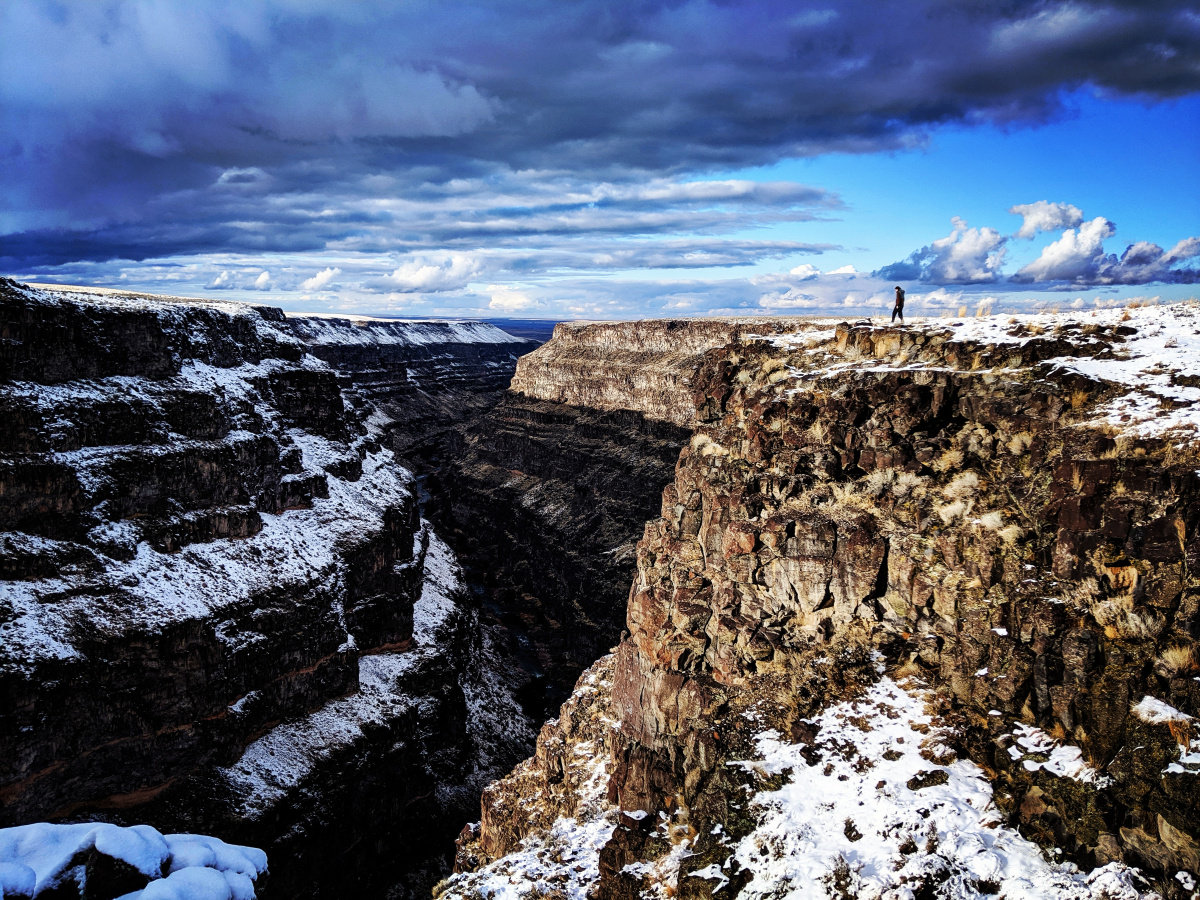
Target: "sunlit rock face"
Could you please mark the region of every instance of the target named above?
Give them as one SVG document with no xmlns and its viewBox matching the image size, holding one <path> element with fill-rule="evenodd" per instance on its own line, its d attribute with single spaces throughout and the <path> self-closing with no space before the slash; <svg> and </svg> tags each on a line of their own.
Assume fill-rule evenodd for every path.
<svg viewBox="0 0 1200 900">
<path fill-rule="evenodd" d="M 612 898 L 654 894 L 707 897 L 728 889 L 752 896 L 1037 896 L 1060 897 L 1186 896 L 1200 858 L 1200 732 L 1198 475 L 1192 432 L 1200 412 L 1196 308 L 1187 306 L 1075 316 L 1006 317 L 889 328 L 813 321 L 764 338 L 745 336 L 709 352 L 690 379 L 696 426 L 639 544 L 626 621 L 628 635 L 539 736 L 537 755 L 486 793 L 481 824 L 460 837 L 459 875 L 441 887 L 447 895 L 468 896 L 510 881 L 551 890 L 557 882 Z M 584 849 L 570 867 L 554 863 L 572 842 Z"/>
<path fill-rule="evenodd" d="M 396 422 L 311 349 L 334 345 L 340 333 L 324 320 L 307 330 L 274 308 L 86 291 L 37 289 L 5 281 L 0 287 L 0 400 L 6 413 L 0 423 L 0 825 L 94 815 L 181 831 L 201 831 L 263 848 L 282 863 L 273 887 L 283 896 L 308 896 L 433 878 L 459 820 L 488 777 L 528 747 L 528 727 L 511 698 L 511 685 L 450 552 L 421 520 L 412 477 L 386 444 Z M 457 332 L 415 325 L 406 345 L 403 325 L 382 323 L 375 343 L 425 359 L 432 343 L 453 356 L 455 339 L 507 355 L 511 337 L 488 327 Z M 356 339 L 370 343 L 369 323 L 354 325 Z M 392 869 L 371 863 L 387 850 Z"/>
<path fill-rule="evenodd" d="M 772 335 L 789 328 L 787 320 L 748 317 L 743 319 L 646 320 L 634 322 L 588 323 L 565 322 L 556 326 L 552 341 L 519 360 L 510 390 L 526 397 L 599 411 L 634 410 L 650 419 L 690 427 L 696 419 L 691 381 L 706 353 L 747 334 Z"/>
</svg>

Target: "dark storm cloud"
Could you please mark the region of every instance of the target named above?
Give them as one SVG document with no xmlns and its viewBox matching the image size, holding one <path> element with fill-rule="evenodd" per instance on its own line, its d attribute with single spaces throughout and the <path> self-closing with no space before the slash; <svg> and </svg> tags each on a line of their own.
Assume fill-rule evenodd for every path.
<svg viewBox="0 0 1200 900">
<path fill-rule="evenodd" d="M 716 235 L 775 223 L 811 220 L 840 209 L 838 196 L 799 184 L 734 180 L 688 181 L 654 178 L 631 184 L 592 184 L 573 177 L 502 173 L 486 179 L 456 179 L 440 184 L 421 184 L 407 191 L 395 176 L 373 175 L 354 180 L 331 177 L 322 189 L 278 190 L 282 177 L 268 176 L 259 169 L 226 169 L 202 196 L 204 216 L 198 215 L 198 192 L 184 191 L 156 200 L 154 216 L 92 229 L 47 228 L 7 235 L 0 244 L 0 266 L 12 270 L 56 265 L 74 260 L 143 259 L 217 251 L 250 254 L 327 249 L 379 254 L 455 248 L 521 248 L 570 255 L 597 255 L 601 249 L 577 247 L 579 240 L 677 234 Z M 704 241 L 703 254 L 714 258 L 708 265 L 739 265 L 759 259 L 831 248 L 799 242 L 721 241 L 712 236 Z M 663 267 L 672 258 L 689 267 L 687 252 L 665 242 L 655 254 L 645 246 L 633 254 L 627 245 L 610 245 L 605 252 L 644 261 L 630 264 Z"/>
<path fill-rule="evenodd" d="M 832 198 L 794 187 L 718 196 L 678 189 L 701 172 L 832 151 L 866 152 L 912 145 L 939 123 L 1036 122 L 1056 115 L 1061 91 L 1087 84 L 1116 94 L 1171 98 L 1200 88 L 1200 13 L 1194 4 L 1091 2 L 834 2 L 830 4 L 669 2 L 412 3 L 236 0 L 165 4 L 126 2 L 67 4 L 31 1 L 0 6 L 0 158 L 5 189 L 0 203 L 0 254 L 9 268 L 68 259 L 137 258 L 214 250 L 396 249 L 516 241 L 534 235 L 711 233 L 817 214 Z M 621 187 L 656 178 L 668 197 L 621 195 Z M 458 217 L 434 213 L 420 204 L 447 204 Z"/>
</svg>

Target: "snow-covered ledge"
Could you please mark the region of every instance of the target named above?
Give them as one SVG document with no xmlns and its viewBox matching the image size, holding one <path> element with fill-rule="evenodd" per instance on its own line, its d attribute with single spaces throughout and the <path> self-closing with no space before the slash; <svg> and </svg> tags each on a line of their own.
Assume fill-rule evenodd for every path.
<svg viewBox="0 0 1200 900">
<path fill-rule="evenodd" d="M 9 898 L 35 898 L 54 890 L 56 897 L 69 896 L 73 886 L 80 897 L 129 900 L 254 900 L 256 882 L 267 872 L 267 856 L 261 849 L 228 844 L 214 837 L 186 834 L 162 834 L 148 825 L 122 827 L 105 823 L 61 824 L 39 823 L 0 829 L 0 897 Z"/>
</svg>

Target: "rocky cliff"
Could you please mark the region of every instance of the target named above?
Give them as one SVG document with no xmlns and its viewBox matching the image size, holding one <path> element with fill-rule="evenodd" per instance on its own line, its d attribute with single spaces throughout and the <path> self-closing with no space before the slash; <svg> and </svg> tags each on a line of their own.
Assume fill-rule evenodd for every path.
<svg viewBox="0 0 1200 900">
<path fill-rule="evenodd" d="M 634 546 L 646 520 L 656 513 L 660 490 L 669 480 L 696 413 L 689 382 L 707 351 L 747 333 L 773 334 L 786 327 L 786 320 L 744 319 L 558 324 L 552 342 L 518 359 L 510 390 L 482 415 L 423 442 L 395 446 L 426 478 L 429 514 L 470 566 L 485 593 L 487 608 L 511 634 L 526 671 L 535 676 L 522 697 L 535 720 L 552 715 L 580 672 L 614 643 L 624 622 L 624 603 L 634 568 Z"/>
<path fill-rule="evenodd" d="M 530 398 L 598 411 L 634 410 L 648 419 L 691 427 L 696 417 L 691 381 L 706 353 L 749 334 L 770 335 L 790 329 L 789 320 L 748 317 L 735 319 L 686 319 L 596 323 L 568 322 L 557 324 L 551 341 L 519 360 L 509 389 Z"/>
<path fill-rule="evenodd" d="M 536 755 L 484 794 L 481 823 L 462 834 L 458 875 L 438 888 L 443 896 L 479 896 L 510 882 L 548 896 L 633 896 L 1088 897 L 1192 896 L 1200 863 L 1200 669 L 1197 655 L 1200 543 L 1194 427 L 1200 419 L 1197 308 L 1188 306 L 1065 316 L 1002 318 L 893 328 L 814 322 L 762 339 L 745 334 L 708 353 L 691 379 L 697 425 L 638 547 L 623 642 L 581 678 L 571 699 L 538 738 Z"/>
<path fill-rule="evenodd" d="M 527 727 L 452 554 L 421 520 L 412 479 L 385 443 L 397 424 L 321 358 L 381 346 L 385 369 L 403 352 L 427 365 L 427 385 L 447 355 L 502 360 L 512 339 L 493 328 L 415 326 L 407 346 L 401 325 L 356 326 L 359 343 L 338 342 L 348 325 L 288 319 L 275 308 L 107 293 L 39 289 L 0 282 L 0 574 L 0 824 L 90 816 L 226 835 L 267 850 L 279 863 L 271 889 L 287 897 L 382 893 L 390 883 L 420 884 L 422 866 L 435 871 L 451 827 L 487 778 L 526 747 Z"/>
</svg>

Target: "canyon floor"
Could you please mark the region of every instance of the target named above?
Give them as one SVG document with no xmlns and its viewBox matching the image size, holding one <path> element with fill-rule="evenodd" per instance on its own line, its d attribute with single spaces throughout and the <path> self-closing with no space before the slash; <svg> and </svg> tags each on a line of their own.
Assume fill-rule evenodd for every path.
<svg viewBox="0 0 1200 900">
<path fill-rule="evenodd" d="M 542 346 L 486 324 L 286 316 L 275 308 L 0 283 L 0 569 L 0 884 L 5 896 L 571 898 L 1194 898 L 1200 875 L 1200 505 L 1200 308 L 1191 305 L 907 324 L 763 318 L 560 324 Z"/>
</svg>

